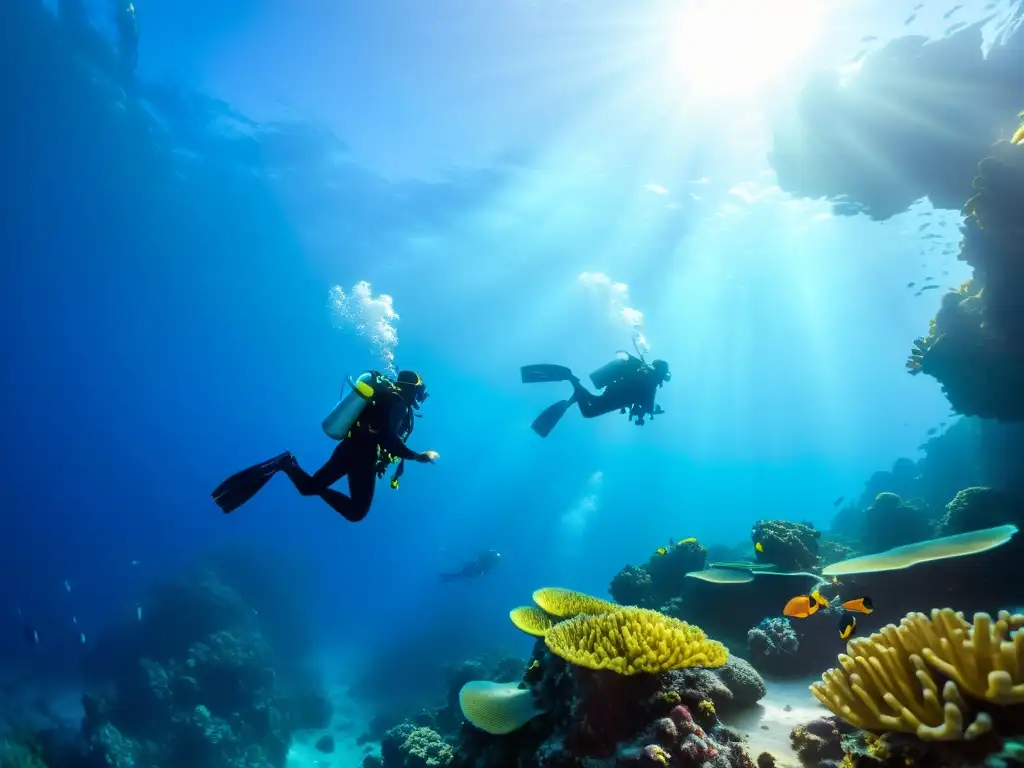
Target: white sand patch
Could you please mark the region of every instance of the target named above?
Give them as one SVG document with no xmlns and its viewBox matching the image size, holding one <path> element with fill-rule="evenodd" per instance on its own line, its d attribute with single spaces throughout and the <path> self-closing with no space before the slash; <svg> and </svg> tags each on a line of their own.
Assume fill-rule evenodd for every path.
<svg viewBox="0 0 1024 768">
<path fill-rule="evenodd" d="M 342 682 L 326 683 L 326 693 L 333 707 L 332 723 L 325 729 L 299 731 L 294 734 L 287 758 L 287 768 L 361 768 L 364 757 L 368 754 L 380 755 L 379 743 L 358 744 L 357 739 L 368 728 L 368 718 L 349 694 L 347 685 Z M 325 736 L 332 737 L 334 744 L 333 751 L 325 753 L 316 748 L 317 742 Z M 337 675 L 327 674 L 326 679 L 336 679 Z"/>
<path fill-rule="evenodd" d="M 790 733 L 796 726 L 805 724 L 813 719 L 831 714 L 814 699 L 807 688 L 811 680 L 802 681 L 778 681 L 766 680 L 767 694 L 757 708 L 723 718 L 724 723 L 747 737 L 748 752 L 754 761 L 761 752 L 768 752 L 776 758 L 778 768 L 799 768 L 800 762 L 790 743 Z"/>
</svg>

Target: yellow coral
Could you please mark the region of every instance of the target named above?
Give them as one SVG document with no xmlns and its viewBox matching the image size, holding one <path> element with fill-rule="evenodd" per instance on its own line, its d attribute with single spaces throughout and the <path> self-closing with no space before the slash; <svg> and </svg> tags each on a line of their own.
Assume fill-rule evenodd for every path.
<svg viewBox="0 0 1024 768">
<path fill-rule="evenodd" d="M 533 594 L 533 600 L 542 609 L 550 615 L 563 618 L 581 614 L 588 615 L 594 615 L 606 613 L 621 608 L 618 604 L 572 590 L 554 587 L 549 587 L 536 590 Z"/>
<path fill-rule="evenodd" d="M 597 670 L 606 669 L 625 675 L 662 672 L 685 667 L 719 667 L 726 663 L 729 651 L 721 643 L 708 639 L 701 629 L 655 611 L 631 607 L 624 607 L 614 612 L 592 616 L 582 615 L 555 625 L 546 635 L 545 642 L 551 652 L 576 665 Z"/>
<path fill-rule="evenodd" d="M 1021 659 L 1024 637 L 1017 635 L 1010 639 L 1010 631 L 1024 623 L 1024 616 L 1012 616 L 1004 610 L 995 622 L 986 614 L 975 614 L 973 625 L 950 609 L 934 609 L 930 617 L 919 613 L 908 614 L 898 626 L 890 624 L 869 637 L 850 640 L 846 653 L 837 657 L 841 668 L 828 670 L 810 690 L 823 705 L 854 726 L 873 731 L 910 731 L 925 740 L 971 740 L 992 729 L 992 718 L 982 711 L 965 729 L 964 714 L 968 708 L 960 694 L 961 687 L 973 697 L 997 705 L 1024 703 L 1024 672 Z M 940 691 L 934 672 L 948 678 Z"/>
<path fill-rule="evenodd" d="M 551 618 L 542 610 L 534 606 L 523 606 L 513 609 L 509 614 L 511 621 L 517 628 L 526 633 L 534 636 L 543 637 L 553 625 Z"/>
<path fill-rule="evenodd" d="M 716 710 L 714 704 L 711 700 L 706 699 L 700 701 L 698 705 L 699 711 L 706 715 L 716 715 Z"/>
</svg>

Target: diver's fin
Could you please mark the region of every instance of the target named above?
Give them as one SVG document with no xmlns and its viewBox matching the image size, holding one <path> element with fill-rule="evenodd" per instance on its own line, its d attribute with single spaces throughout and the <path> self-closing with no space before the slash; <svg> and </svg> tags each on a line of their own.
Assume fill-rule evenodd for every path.
<svg viewBox="0 0 1024 768">
<path fill-rule="evenodd" d="M 532 423 L 531 427 L 541 438 L 546 438 L 559 422 L 568 409 L 575 403 L 575 398 L 556 402 L 543 411 Z"/>
<path fill-rule="evenodd" d="M 225 514 L 233 512 L 257 494 L 283 466 L 285 460 L 292 456 L 288 451 L 265 462 L 252 466 L 233 475 L 219 485 L 211 494 L 215 502 Z"/>
<path fill-rule="evenodd" d="M 547 364 L 536 364 L 521 367 L 521 379 L 523 384 L 549 382 L 568 381 L 573 380 L 575 377 L 570 369 L 564 366 Z"/>
</svg>

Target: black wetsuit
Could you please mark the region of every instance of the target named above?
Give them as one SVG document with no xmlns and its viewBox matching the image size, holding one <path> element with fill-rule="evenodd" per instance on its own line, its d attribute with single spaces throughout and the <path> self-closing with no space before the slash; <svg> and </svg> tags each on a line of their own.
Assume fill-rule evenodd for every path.
<svg viewBox="0 0 1024 768">
<path fill-rule="evenodd" d="M 376 480 L 384 474 L 393 457 L 398 459 L 427 462 L 427 457 L 408 448 L 404 443 L 412 429 L 413 409 L 396 391 L 387 390 L 378 394 L 362 415 L 347 437 L 341 440 L 326 463 L 312 475 L 303 470 L 294 460 L 280 467 L 303 496 L 319 496 L 341 515 L 351 522 L 361 521 L 367 514 L 373 502 Z M 330 487 L 347 475 L 349 480 L 349 496 Z"/>
<path fill-rule="evenodd" d="M 576 379 L 571 381 L 574 391 L 573 397 L 583 418 L 593 418 L 618 410 L 622 411 L 628 409 L 630 418 L 636 418 L 638 424 L 643 424 L 645 415 L 657 413 L 654 401 L 657 390 L 662 381 L 661 376 L 649 368 L 644 367 L 630 373 L 626 376 L 610 383 L 600 395 L 590 392 Z"/>
<path fill-rule="evenodd" d="M 497 565 L 501 554 L 494 550 L 489 550 L 480 554 L 477 559 L 471 562 L 464 564 L 459 571 L 451 573 L 446 573 L 441 575 L 441 580 L 446 582 L 477 577 L 481 576 L 487 573 Z"/>
</svg>

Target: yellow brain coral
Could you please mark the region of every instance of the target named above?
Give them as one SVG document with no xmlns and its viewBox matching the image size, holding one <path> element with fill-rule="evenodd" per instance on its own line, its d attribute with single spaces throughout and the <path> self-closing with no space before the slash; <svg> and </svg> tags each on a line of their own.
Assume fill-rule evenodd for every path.
<svg viewBox="0 0 1024 768">
<path fill-rule="evenodd" d="M 839 655 L 840 669 L 829 669 L 810 690 L 831 711 L 856 727 L 874 731 L 906 731 L 926 740 L 970 740 L 992 729 L 991 716 L 981 711 L 965 729 L 964 715 L 971 711 L 961 695 L 961 689 L 977 701 L 1000 705 L 1024 703 L 1024 669 L 1022 663 L 1024 636 L 1018 633 L 1011 638 L 1010 631 L 1024 625 L 1024 617 L 1002 612 L 994 623 L 988 614 L 977 613 L 972 624 L 950 609 L 934 609 L 929 616 L 919 613 L 908 614 L 898 626 L 890 624 L 871 636 L 849 641 L 846 654 Z M 940 691 L 935 678 L 936 672 L 948 679 Z"/>
<path fill-rule="evenodd" d="M 549 587 L 536 590 L 533 594 L 533 600 L 541 608 L 550 615 L 562 618 L 583 614 L 588 615 L 595 615 L 617 610 L 621 607 L 616 603 L 571 590 L 554 587 Z"/>
<path fill-rule="evenodd" d="M 728 650 L 719 642 L 708 639 L 701 629 L 652 610 L 624 607 L 613 612 L 597 615 L 582 615 L 555 625 L 546 635 L 545 642 L 550 651 L 573 664 L 595 670 L 606 669 L 625 675 L 662 672 L 687 667 L 720 667 L 728 660 Z"/>
<path fill-rule="evenodd" d="M 542 610 L 534 606 L 522 606 L 511 610 L 509 614 L 511 621 L 517 628 L 526 633 L 534 636 L 543 637 L 553 625 L 551 618 Z"/>
</svg>

